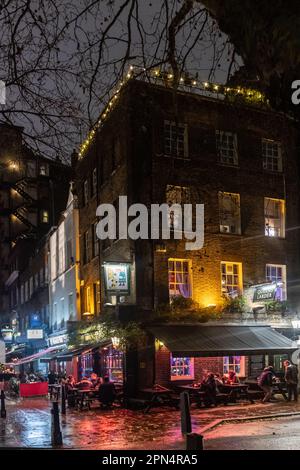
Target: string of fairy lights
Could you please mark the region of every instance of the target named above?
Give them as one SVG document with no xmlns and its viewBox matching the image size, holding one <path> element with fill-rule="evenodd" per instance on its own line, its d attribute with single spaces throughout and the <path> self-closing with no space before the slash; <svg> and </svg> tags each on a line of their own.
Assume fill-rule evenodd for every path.
<svg viewBox="0 0 300 470">
<path fill-rule="evenodd" d="M 128 82 L 132 79 L 141 79 L 145 78 L 155 83 L 158 81 L 166 86 L 172 86 L 174 79 L 173 73 L 155 68 L 149 70 L 136 66 L 131 65 L 125 75 L 116 88 L 108 103 L 101 113 L 99 118 L 80 147 L 79 152 L 79 158 L 82 158 L 93 141 L 97 131 L 103 124 L 118 101 L 121 91 Z M 181 74 L 179 81 L 179 87 L 194 89 L 204 94 L 211 95 L 217 94 L 218 96 L 222 96 L 232 100 L 238 98 L 249 104 L 253 104 L 268 105 L 268 102 L 264 94 L 257 90 L 239 86 L 233 87 L 222 84 L 203 81 L 192 77 L 188 74 Z"/>
</svg>

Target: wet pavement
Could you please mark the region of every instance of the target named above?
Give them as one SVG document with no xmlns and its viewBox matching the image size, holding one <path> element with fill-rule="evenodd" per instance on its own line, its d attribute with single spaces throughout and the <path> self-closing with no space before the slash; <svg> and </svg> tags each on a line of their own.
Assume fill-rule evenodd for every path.
<svg viewBox="0 0 300 470">
<path fill-rule="evenodd" d="M 248 421 L 241 424 L 232 423 L 219 426 L 206 434 L 206 442 L 205 449 L 208 450 L 294 450 L 300 450 L 300 416 L 299 417 L 279 418 L 268 420 L 259 420 L 251 422 Z"/>
<path fill-rule="evenodd" d="M 180 422 L 180 411 L 164 408 L 154 408 L 147 413 L 116 408 L 112 410 L 102 410 L 96 405 L 89 411 L 67 410 L 66 416 L 61 416 L 61 427 L 63 438 L 63 448 L 92 450 L 99 449 L 109 450 L 124 449 L 169 450 L 185 448 L 185 442 L 181 435 Z M 290 403 L 279 400 L 275 403 L 265 404 L 258 403 L 221 406 L 208 409 L 191 408 L 193 431 L 204 434 L 206 448 L 226 448 L 226 432 L 223 436 L 220 430 L 228 429 L 230 433 L 239 428 L 244 432 L 254 423 L 240 424 L 234 423 L 219 425 L 221 420 L 228 420 L 244 418 L 249 419 L 256 417 L 261 418 L 268 415 L 276 415 L 294 413 L 299 413 L 299 417 L 289 417 L 285 424 L 291 422 L 298 423 L 300 437 L 300 404 Z M 0 419 L 0 447 L 22 447 L 51 448 L 51 402 L 45 398 L 27 399 L 17 402 L 7 401 L 7 419 Z M 268 423 L 274 420 L 260 420 L 254 422 Z M 236 443 L 234 448 L 247 448 L 235 446 L 244 445 Z M 213 425 L 217 425 L 214 430 L 208 428 Z M 220 445 L 222 437 L 224 444 Z M 242 436 L 237 432 L 237 436 Z"/>
</svg>

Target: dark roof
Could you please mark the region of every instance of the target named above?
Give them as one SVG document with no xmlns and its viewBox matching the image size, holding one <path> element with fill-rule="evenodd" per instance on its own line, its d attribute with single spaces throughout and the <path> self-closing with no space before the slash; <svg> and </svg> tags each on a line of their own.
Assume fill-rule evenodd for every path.
<svg viewBox="0 0 300 470">
<path fill-rule="evenodd" d="M 63 361 L 72 360 L 72 358 L 80 355 L 95 349 L 99 347 L 103 347 L 108 345 L 111 343 L 111 339 L 106 339 L 108 340 L 104 340 L 97 343 L 90 344 L 79 346 L 81 347 L 71 349 L 67 348 L 67 347 L 59 351 L 55 351 L 55 352 L 49 354 L 40 361 L 44 362 L 48 362 L 52 360 L 59 360 Z"/>
<path fill-rule="evenodd" d="M 297 349 L 293 344 L 291 340 L 267 326 L 203 325 L 188 326 L 184 325 L 167 325 L 162 326 L 152 327 L 149 330 L 156 338 L 164 343 L 174 356 L 208 357 L 230 355 L 275 354 L 287 352 L 291 352 Z"/>
</svg>

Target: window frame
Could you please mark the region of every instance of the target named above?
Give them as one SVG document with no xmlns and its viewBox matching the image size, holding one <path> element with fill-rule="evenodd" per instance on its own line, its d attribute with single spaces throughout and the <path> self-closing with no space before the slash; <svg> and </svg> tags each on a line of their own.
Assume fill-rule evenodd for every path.
<svg viewBox="0 0 300 470">
<path fill-rule="evenodd" d="M 170 354 L 170 379 L 172 382 L 175 381 L 182 381 L 189 380 L 187 381 L 194 380 L 195 378 L 195 361 L 194 357 L 187 357 L 173 358 L 171 352 Z M 191 373 L 188 375 L 172 375 L 172 369 L 175 367 L 179 368 L 184 370 L 185 365 L 181 365 L 173 366 L 172 364 L 172 360 L 175 359 L 180 360 L 189 359 L 190 361 L 190 365 Z"/>
<path fill-rule="evenodd" d="M 286 208 L 286 203 L 284 199 L 280 199 L 269 197 L 264 197 L 264 233 L 266 237 L 270 238 L 274 238 L 285 239 L 285 228 Z M 280 217 L 278 218 L 274 217 L 270 217 L 267 213 L 267 201 L 275 201 L 280 204 Z M 279 220 L 280 222 L 280 226 L 278 230 L 280 231 L 278 235 L 274 234 L 274 235 L 266 232 L 269 231 L 271 227 L 272 227 L 274 231 L 276 229 L 275 224 L 270 227 L 269 222 L 267 224 L 267 220 L 270 221 L 274 221 Z M 266 227 L 269 226 L 268 228 Z"/>
<path fill-rule="evenodd" d="M 262 163 L 263 169 L 264 171 L 268 171 L 276 173 L 282 173 L 283 169 L 282 141 L 277 141 L 272 139 L 262 138 L 261 141 L 261 147 Z M 277 168 L 278 169 L 274 168 L 274 162 L 277 158 L 272 155 L 268 155 L 267 151 L 264 154 L 264 146 L 265 144 L 267 150 L 267 148 L 267 144 L 276 145 L 277 145 L 278 156 L 277 159 Z M 268 168 L 268 163 L 269 164 L 273 168 Z M 269 163 L 268 162 L 268 158 L 269 159 Z"/>
<path fill-rule="evenodd" d="M 216 145 L 216 149 L 218 157 L 219 164 L 225 166 L 234 167 L 238 167 L 239 163 L 238 144 L 237 132 L 225 131 L 220 129 L 216 129 L 215 133 Z M 230 149 L 228 143 L 228 136 L 232 136 L 233 140 L 233 149 Z M 228 152 L 233 150 L 233 158 L 228 155 L 222 154 L 222 152 Z M 222 145 L 224 144 L 223 137 L 226 137 L 226 141 L 227 143 L 226 147 Z M 232 158 L 233 162 L 226 161 L 226 159 L 229 159 Z"/>
<path fill-rule="evenodd" d="M 237 235 L 241 235 L 241 209 L 240 194 L 238 193 L 227 192 L 223 191 L 219 191 L 218 193 L 219 213 L 219 225 L 220 233 L 224 234 L 224 233 Z M 236 197 L 236 206 L 238 210 L 238 214 L 235 221 L 236 223 L 236 230 L 234 231 L 231 230 L 232 225 L 225 223 L 220 223 L 226 221 L 226 218 L 224 216 L 225 210 L 223 205 L 223 210 L 222 208 L 222 204 L 225 199 L 225 197 L 229 197 L 227 196 L 232 196 Z M 222 228 L 226 226 L 230 226 L 228 231 L 223 231 Z M 234 220 L 234 214 L 230 214 L 228 218 L 230 221 L 230 219 Z M 223 217 L 222 219 L 222 215 L 223 213 Z"/>
<path fill-rule="evenodd" d="M 90 261 L 89 254 L 89 247 L 90 243 L 89 236 L 89 230 L 86 230 L 84 233 L 84 247 L 83 245 L 84 254 L 83 258 L 84 260 L 84 264 L 86 264 Z"/>
<path fill-rule="evenodd" d="M 283 302 L 287 300 L 287 266 L 285 265 L 271 263 L 267 263 L 265 266 L 265 273 L 266 281 L 268 282 L 276 282 L 280 281 L 277 277 L 277 269 L 280 268 L 282 272 L 282 277 L 281 281 L 283 285 L 281 299 L 275 299 Z M 268 275 L 267 270 L 268 272 L 268 268 L 275 268 L 276 270 L 276 280 L 274 281 Z"/>
<path fill-rule="evenodd" d="M 223 276 L 232 276 L 233 278 L 237 275 L 238 277 L 237 292 L 237 296 L 242 295 L 243 293 L 243 277 L 242 262 L 228 261 L 221 261 L 220 264 L 221 286 L 221 294 L 226 296 L 230 298 L 232 293 L 234 296 L 234 290 L 230 291 L 226 290 L 226 293 L 224 290 L 225 287 L 223 283 Z M 224 275 L 222 268 L 224 264 L 227 272 L 227 266 L 232 265 L 233 268 L 232 273 L 233 274 L 225 272 L 225 274 Z M 226 289 L 228 285 L 233 287 L 237 285 L 233 282 L 234 283 L 226 283 Z M 237 274 L 235 274 L 234 272 L 234 268 L 235 264 L 237 267 Z"/>
<path fill-rule="evenodd" d="M 49 216 L 49 210 L 47 209 L 42 209 L 41 214 L 41 222 L 45 224 L 49 224 L 50 217 Z"/>
<path fill-rule="evenodd" d="M 177 294 L 171 295 L 170 290 L 170 285 L 174 284 L 175 288 L 177 284 L 187 285 L 185 283 L 176 281 L 176 274 L 180 274 L 183 276 L 187 271 L 188 275 L 189 285 L 189 290 L 190 294 L 188 298 L 192 298 L 193 294 L 193 288 L 192 267 L 192 260 L 190 259 L 176 258 L 169 258 L 168 261 L 168 289 L 170 302 L 172 302 L 172 298 L 182 295 L 181 293 Z M 177 263 L 180 262 L 182 266 L 182 269 L 178 272 L 176 268 L 176 263 Z M 175 278 L 175 282 L 170 282 L 170 274 L 171 274 L 174 273 Z M 187 263 L 188 265 L 188 270 L 184 272 L 183 267 L 183 263 Z M 170 269 L 170 263 L 173 262 L 174 264 L 174 268 L 175 268 L 172 272 Z"/>
<path fill-rule="evenodd" d="M 187 123 L 177 123 L 173 121 L 168 120 L 164 120 L 163 131 L 163 138 L 164 156 L 184 160 L 189 160 L 188 145 L 188 127 Z M 176 130 L 176 154 L 173 150 L 174 145 L 172 145 L 172 128 L 178 129 L 183 129 L 182 138 L 182 146 L 183 152 L 181 156 L 178 146 L 179 148 L 178 134 Z M 169 145 L 169 151 L 166 150 L 167 146 L 166 142 L 167 138 L 166 133 L 166 127 L 168 126 L 170 127 L 168 135 Z"/>
<path fill-rule="evenodd" d="M 88 181 L 86 178 L 83 183 L 83 206 L 85 206 L 88 204 L 89 198 L 89 193 L 88 195 L 89 188 Z"/>
<path fill-rule="evenodd" d="M 93 252 L 93 258 L 99 256 L 99 251 L 100 253 L 99 246 L 99 240 L 97 236 L 96 230 L 98 223 L 98 221 L 97 221 L 92 224 L 92 234 Z"/>
<path fill-rule="evenodd" d="M 237 364 L 234 362 L 228 362 L 228 371 L 233 370 L 235 371 L 237 376 L 240 377 L 245 377 L 246 375 L 246 363 L 245 356 L 241 355 L 242 356 L 233 355 L 229 355 L 231 356 L 223 356 L 223 374 L 227 376 L 228 372 L 225 372 L 225 359 L 228 358 L 232 357 L 233 358 L 239 357 L 241 358 L 240 363 L 240 372 L 237 372 L 235 368 Z M 234 369 L 230 369 L 230 365 L 234 367 Z"/>
</svg>

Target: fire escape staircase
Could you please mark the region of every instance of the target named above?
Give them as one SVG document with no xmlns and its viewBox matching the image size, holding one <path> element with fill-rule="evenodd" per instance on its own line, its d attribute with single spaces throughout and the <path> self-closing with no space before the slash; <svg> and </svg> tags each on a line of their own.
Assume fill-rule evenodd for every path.
<svg viewBox="0 0 300 470">
<path fill-rule="evenodd" d="M 12 189 L 13 189 L 22 197 L 29 202 L 33 203 L 37 201 L 29 194 L 25 191 L 26 185 L 25 181 L 23 180 L 19 180 L 21 181 L 16 182 L 11 185 Z"/>
<path fill-rule="evenodd" d="M 24 200 L 24 203 L 20 206 L 13 209 L 12 214 L 20 220 L 28 229 L 28 230 L 18 234 L 13 241 L 14 244 L 20 239 L 31 238 L 35 235 L 36 231 L 36 227 L 28 218 L 28 212 L 27 208 L 36 203 L 36 201 L 31 195 L 26 192 L 26 182 L 24 179 L 16 182 L 11 185 L 11 188 L 15 190 Z"/>
</svg>

